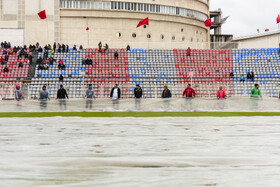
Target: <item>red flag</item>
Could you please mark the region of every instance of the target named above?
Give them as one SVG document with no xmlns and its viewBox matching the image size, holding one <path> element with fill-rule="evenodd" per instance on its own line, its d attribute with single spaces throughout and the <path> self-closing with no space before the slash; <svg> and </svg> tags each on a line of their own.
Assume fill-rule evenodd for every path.
<svg viewBox="0 0 280 187">
<path fill-rule="evenodd" d="M 47 18 L 45 10 L 44 10 L 40 12 L 39 11 L 38 15 L 40 18 L 41 19 L 46 19 Z"/>
<path fill-rule="evenodd" d="M 87 32 L 89 29 L 89 27 L 87 27 L 86 30 Z"/>
<path fill-rule="evenodd" d="M 149 25 L 149 18 L 148 17 L 140 21 L 139 22 L 136 28 L 137 28 L 143 25 Z"/>
<path fill-rule="evenodd" d="M 204 23 L 206 27 L 211 27 L 211 19 L 207 19 Z"/>
<path fill-rule="evenodd" d="M 279 22 L 280 24 L 280 15 L 278 13 L 278 16 L 276 20 L 278 25 Z"/>
</svg>

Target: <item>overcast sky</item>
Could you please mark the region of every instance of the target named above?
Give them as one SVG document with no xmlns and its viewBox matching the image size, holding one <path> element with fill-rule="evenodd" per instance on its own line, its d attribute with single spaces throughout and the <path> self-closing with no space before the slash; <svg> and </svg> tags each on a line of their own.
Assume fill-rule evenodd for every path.
<svg viewBox="0 0 280 187">
<path fill-rule="evenodd" d="M 280 0 L 210 0 L 210 10 L 216 10 L 221 7 L 223 13 L 223 17 L 230 16 L 226 23 L 222 27 L 222 34 L 232 34 L 235 36 L 239 36 L 255 34 L 257 33 L 257 29 L 260 29 L 260 32 L 264 32 L 265 29 L 270 29 L 268 30 L 273 31 L 278 29 L 276 22 L 276 18 L 280 12 Z"/>
</svg>

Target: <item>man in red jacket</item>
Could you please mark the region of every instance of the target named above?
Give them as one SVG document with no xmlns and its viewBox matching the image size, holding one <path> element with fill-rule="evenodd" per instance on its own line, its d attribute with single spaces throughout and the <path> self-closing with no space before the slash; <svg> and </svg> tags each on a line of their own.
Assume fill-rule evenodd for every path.
<svg viewBox="0 0 280 187">
<path fill-rule="evenodd" d="M 183 97 L 186 97 L 185 102 L 186 106 L 187 104 L 190 111 L 192 108 L 192 100 L 195 96 L 196 94 L 194 90 L 194 89 L 191 88 L 191 84 L 188 84 L 186 89 L 185 89 L 183 93 Z"/>
<path fill-rule="evenodd" d="M 183 93 L 183 98 L 185 96 L 187 98 L 194 98 L 196 94 L 194 90 L 194 89 L 191 88 L 191 84 L 188 84 L 186 89 L 185 89 Z"/>
<path fill-rule="evenodd" d="M 217 92 L 217 98 L 220 99 L 225 99 L 226 97 L 226 93 L 222 86 L 220 86 L 218 91 Z"/>
<path fill-rule="evenodd" d="M 225 106 L 225 102 L 224 100 L 226 99 L 226 95 L 225 88 L 224 90 L 222 86 L 220 86 L 218 91 L 217 92 L 218 104 L 218 108 L 222 110 L 223 110 Z"/>
</svg>

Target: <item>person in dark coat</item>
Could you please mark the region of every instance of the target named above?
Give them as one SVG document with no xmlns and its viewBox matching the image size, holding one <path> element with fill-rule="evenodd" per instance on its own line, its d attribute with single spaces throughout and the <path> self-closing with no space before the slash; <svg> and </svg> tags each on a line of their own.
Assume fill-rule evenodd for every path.
<svg viewBox="0 0 280 187">
<path fill-rule="evenodd" d="M 143 94 L 142 93 L 142 88 L 138 85 L 140 84 L 137 84 L 135 89 L 134 90 L 135 101 L 135 105 L 137 110 L 140 110 L 141 99 Z"/>
<path fill-rule="evenodd" d="M 234 78 L 234 73 L 232 71 L 229 76 L 230 78 Z"/>
<path fill-rule="evenodd" d="M 100 51 L 101 53 L 102 45 L 101 40 L 98 44 L 99 53 Z"/>
<path fill-rule="evenodd" d="M 115 84 L 114 89 L 113 87 L 110 94 L 110 98 L 112 98 L 113 106 L 114 109 L 117 110 L 119 109 L 119 100 L 121 96 L 121 91 L 119 87 L 118 88 L 118 84 Z"/>
<path fill-rule="evenodd" d="M 168 88 L 166 84 L 164 87 L 164 89 L 162 93 L 162 98 L 164 99 L 163 103 L 164 101 L 164 108 L 168 109 L 170 105 L 170 99 L 172 96 L 171 92 Z"/>
<path fill-rule="evenodd" d="M 130 51 L 130 45 L 126 45 L 128 46 L 126 47 L 127 51 Z"/>
<path fill-rule="evenodd" d="M 64 85 L 60 85 L 60 88 L 57 92 L 57 99 L 59 99 L 60 110 L 63 110 L 63 107 L 65 111 L 66 109 L 66 98 L 69 99 L 68 95 L 66 91 L 63 86 Z"/>
<path fill-rule="evenodd" d="M 167 86 L 166 84 L 164 87 L 164 89 L 162 93 L 162 98 L 171 98 L 172 96 L 171 92 L 170 91 Z"/>
<path fill-rule="evenodd" d="M 115 52 L 114 55 L 114 59 L 117 60 L 118 60 L 119 54 L 118 56 L 118 52 Z"/>
<path fill-rule="evenodd" d="M 254 83 L 254 72 L 251 72 L 251 79 Z"/>
<path fill-rule="evenodd" d="M 251 79 L 251 75 L 249 71 L 247 74 L 247 80 L 249 81 Z"/>
<path fill-rule="evenodd" d="M 64 78 L 62 74 L 59 76 L 59 82 L 62 82 L 63 84 L 63 80 Z"/>
<path fill-rule="evenodd" d="M 9 69 L 6 65 L 3 71 L 5 72 L 3 73 L 8 73 L 9 71 Z"/>
</svg>

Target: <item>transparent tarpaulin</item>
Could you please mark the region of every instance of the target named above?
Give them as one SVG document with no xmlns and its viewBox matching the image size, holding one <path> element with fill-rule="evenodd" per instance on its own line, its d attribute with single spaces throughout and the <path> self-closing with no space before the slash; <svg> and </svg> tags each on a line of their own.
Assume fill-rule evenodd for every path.
<svg viewBox="0 0 280 187">
<path fill-rule="evenodd" d="M 0 101 L 1 106 L 0 108 L 0 112 L 14 112 L 18 111 L 27 112 L 36 112 L 41 111 L 52 112 L 67 111 L 71 112 L 92 111 L 98 112 L 113 111 L 175 111 L 224 111 L 241 112 L 252 111 L 276 111 L 280 112 L 279 100 L 276 98 L 271 98 L 267 97 L 258 99 L 247 97 L 234 97 L 223 100 L 218 100 L 214 98 L 203 98 L 187 99 L 183 98 L 163 99 L 160 98 L 156 99 L 127 99 L 113 100 L 109 98 L 89 100 L 85 99 L 77 99 L 55 100 L 54 99 L 47 101 L 32 100 L 14 101 L 4 100 Z"/>
</svg>

